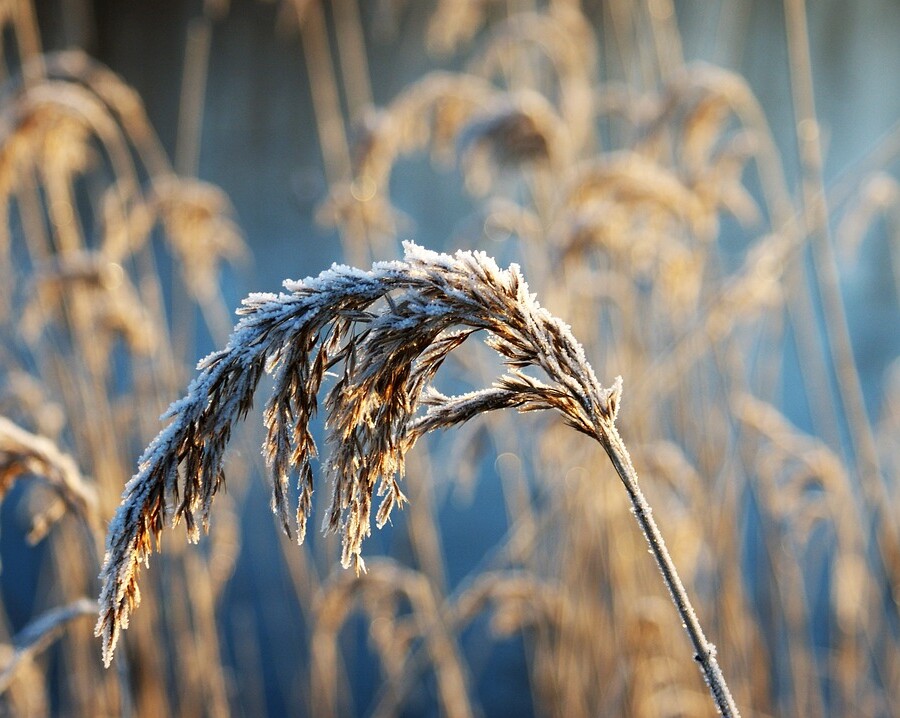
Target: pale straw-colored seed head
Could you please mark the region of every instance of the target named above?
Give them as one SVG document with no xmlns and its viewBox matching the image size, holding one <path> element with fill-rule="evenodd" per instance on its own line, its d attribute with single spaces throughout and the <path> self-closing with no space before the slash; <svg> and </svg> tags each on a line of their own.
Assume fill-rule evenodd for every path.
<svg viewBox="0 0 900 718">
<path fill-rule="evenodd" d="M 35 477 L 43 481 L 61 501 L 66 511 L 71 511 L 93 528 L 98 524 L 98 500 L 95 490 L 83 478 L 73 458 L 63 452 L 49 439 L 28 432 L 4 417 L 0 417 L 0 500 L 4 497 L 15 481 L 22 477 Z"/>
<path fill-rule="evenodd" d="M 133 354 L 144 355 L 152 353 L 157 345 L 159 330 L 140 298 L 137 290 L 121 265 L 108 259 L 97 251 L 67 253 L 39 266 L 33 278 L 33 290 L 23 311 L 21 322 L 23 336 L 34 344 L 51 326 L 65 326 L 65 306 L 77 294 L 83 302 L 86 322 L 92 333 L 96 358 L 88 360 L 106 362 L 109 358 L 114 340 L 121 338 Z M 101 369 L 99 363 L 94 369 Z"/>
<path fill-rule="evenodd" d="M 584 163 L 574 172 L 561 194 L 560 214 L 600 199 L 613 200 L 629 208 L 634 213 L 663 213 L 674 219 L 685 221 L 701 238 L 710 235 L 709 213 L 697 195 L 673 172 L 660 164 L 635 152 L 618 152 Z"/>
<path fill-rule="evenodd" d="M 234 262 L 248 258 L 248 251 L 234 217 L 234 210 L 226 194 L 216 186 L 202 181 L 169 175 L 153 181 L 151 205 L 166 231 L 166 236 L 178 260 L 186 279 L 186 287 L 201 300 L 218 294 L 219 265 L 224 260 Z"/>
<path fill-rule="evenodd" d="M 598 50 L 593 30 L 580 11 L 555 2 L 544 11 L 516 13 L 494 27 L 490 38 L 481 51 L 469 64 L 469 71 L 474 75 L 495 81 L 513 91 L 519 91 L 525 87 L 539 90 L 554 106 L 565 122 L 573 148 L 582 149 L 593 131 L 594 105 L 593 77 L 596 70 Z"/>
<path fill-rule="evenodd" d="M 598 438 L 602 422 L 614 422 L 622 384 L 603 390 L 567 326 L 538 305 L 515 264 L 504 270 L 482 253 L 437 254 L 407 242 L 404 261 L 375 263 L 370 272 L 338 265 L 314 278 L 284 284 L 287 293 L 250 295 L 227 347 L 203 359 L 186 397 L 172 404 L 165 416 L 172 421 L 146 449 L 108 532 L 97 633 L 103 637 L 104 661 L 109 662 L 119 634 L 139 600 L 138 567 L 149 559 L 151 544 L 169 520 L 185 519 L 191 539 L 198 538 L 197 520 L 206 526 L 212 499 L 224 481 L 223 455 L 235 423 L 247 415 L 262 373 L 273 374 L 274 389 L 264 411 L 267 436 L 263 451 L 273 477 L 273 508 L 288 533 L 292 524 L 287 502 L 289 477 L 296 472 L 300 487 L 296 521 L 300 541 L 305 533 L 314 484 L 312 462 L 318 451 L 310 427 L 326 372 L 341 366 L 326 398 L 328 441 L 333 447 L 325 467 L 333 482 L 332 504 L 325 517 L 325 529 L 343 533 L 342 565 L 362 567 L 361 546 L 370 529 L 373 496 L 382 497 L 375 521 L 381 527 L 405 500 L 397 479 L 403 475 L 405 454 L 426 431 L 453 426 L 486 411 L 514 407 L 522 411 L 555 409 L 571 427 Z M 498 352 L 507 370 L 492 387 L 449 398 L 431 389 L 431 381 L 448 354 L 479 329 L 487 331 L 487 344 Z"/>
<path fill-rule="evenodd" d="M 539 165 L 549 168 L 557 168 L 568 158 L 570 143 L 567 129 L 550 103 L 540 93 L 522 92 L 503 96 L 482 111 L 474 115 L 459 136 L 462 164 L 466 174 L 467 187 L 475 194 L 482 195 L 489 191 L 498 170 L 517 169 Z"/>
<path fill-rule="evenodd" d="M 3 386 L 0 392 L 0 415 L 6 416 L 20 425 L 28 427 L 38 434 L 52 440 L 56 439 L 66 424 L 66 416 L 58 397 L 53 395 L 46 385 L 35 376 L 21 369 L 11 369 L 3 376 Z"/>
<path fill-rule="evenodd" d="M 434 158 L 446 164 L 450 163 L 455 156 L 455 145 L 458 134 L 474 113 L 483 110 L 497 97 L 499 91 L 485 80 L 471 75 L 437 71 L 428 74 L 408 87 L 384 109 L 368 111 L 357 131 L 354 153 L 354 177 L 373 182 L 378 190 L 385 192 L 392 168 L 400 156 L 421 150 L 430 146 Z"/>
<path fill-rule="evenodd" d="M 456 51 L 460 45 L 470 42 L 482 26 L 485 20 L 485 6 L 489 0 L 440 0 L 429 22 L 426 39 L 428 47 L 432 52 L 443 54 L 450 54 Z"/>
</svg>

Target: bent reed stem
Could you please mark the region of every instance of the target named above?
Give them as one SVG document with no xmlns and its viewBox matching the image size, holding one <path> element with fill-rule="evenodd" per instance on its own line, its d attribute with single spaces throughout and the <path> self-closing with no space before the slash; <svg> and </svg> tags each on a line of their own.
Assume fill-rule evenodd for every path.
<svg viewBox="0 0 900 718">
<path fill-rule="evenodd" d="M 652 515 L 652 509 L 640 488 L 637 475 L 626 447 L 615 425 L 614 417 L 598 417 L 598 438 L 627 491 L 632 505 L 632 511 L 649 546 L 694 649 L 694 660 L 698 662 L 720 714 L 727 717 L 739 718 L 740 714 L 716 659 L 716 647 L 707 639 L 660 531 Z"/>
</svg>

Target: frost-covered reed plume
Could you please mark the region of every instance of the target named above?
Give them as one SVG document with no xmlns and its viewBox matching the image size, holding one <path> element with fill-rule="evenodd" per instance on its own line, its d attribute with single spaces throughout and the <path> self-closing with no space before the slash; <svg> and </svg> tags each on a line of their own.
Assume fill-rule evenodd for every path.
<svg viewBox="0 0 900 718">
<path fill-rule="evenodd" d="M 568 425 L 601 442 L 630 495 L 634 511 L 674 599 L 718 708 L 726 715 L 738 715 L 716 661 L 713 646 L 707 642 L 638 485 L 632 463 L 614 425 L 622 389 L 618 378 L 611 389 L 603 389 L 568 326 L 538 305 L 515 265 L 503 271 L 484 253 L 437 254 L 407 242 L 404 261 L 376 263 L 370 272 L 338 265 L 314 278 L 285 282 L 286 294 L 254 294 L 244 301 L 240 319 L 226 348 L 203 359 L 186 397 L 174 403 L 164 416 L 173 420 L 145 450 L 108 533 L 97 635 L 102 636 L 104 661 L 109 664 L 121 629 L 127 627 L 130 611 L 139 603 L 138 571 L 167 520 L 185 520 L 191 540 L 198 538 L 197 517 L 206 526 L 212 499 L 224 481 L 223 457 L 234 423 L 249 412 L 257 385 L 264 372 L 274 375 L 274 389 L 265 409 L 267 436 L 263 450 L 273 477 L 273 507 L 288 534 L 292 523 L 287 501 L 289 474 L 299 473 L 299 501 L 295 519 L 300 541 L 304 538 L 314 485 L 311 461 L 318 451 L 309 427 L 327 370 L 341 366 L 326 398 L 328 437 L 333 449 L 325 467 L 333 482 L 333 495 L 324 528 L 343 533 L 342 565 L 362 569 L 361 544 L 369 533 L 373 493 L 382 497 L 375 524 L 383 526 L 395 505 L 405 502 L 397 478 L 403 474 L 404 455 L 426 431 L 457 425 L 485 411 L 513 407 L 523 411 L 556 409 Z M 491 387 L 460 396 L 444 396 L 429 385 L 447 355 L 478 330 L 487 330 L 487 344 L 498 352 L 507 370 Z M 539 375 L 524 373 L 531 366 Z"/>
</svg>

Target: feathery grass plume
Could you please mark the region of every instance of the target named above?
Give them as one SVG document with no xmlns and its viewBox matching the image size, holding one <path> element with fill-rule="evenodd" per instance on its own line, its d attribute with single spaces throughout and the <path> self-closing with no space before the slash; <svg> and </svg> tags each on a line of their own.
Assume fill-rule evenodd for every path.
<svg viewBox="0 0 900 718">
<path fill-rule="evenodd" d="M 592 28 L 580 10 L 560 3 L 554 3 L 541 12 L 522 12 L 514 14 L 493 26 L 491 36 L 483 48 L 469 64 L 469 71 L 476 76 L 493 79 L 513 90 L 529 87 L 539 91 L 553 103 L 568 128 L 573 150 L 583 150 L 593 131 L 594 109 L 594 94 L 592 78 L 596 72 L 598 51 L 597 41 Z"/>
<path fill-rule="evenodd" d="M 813 541 L 813 528 L 831 525 L 838 548 L 832 556 L 832 578 L 827 588 L 831 597 L 830 618 L 839 628 L 829 640 L 828 662 L 821 667 L 835 683 L 833 699 L 842 712 L 852 712 L 862 696 L 876 693 L 861 665 L 871 647 L 879 645 L 891 632 L 877 622 L 882 617 L 876 607 L 879 579 L 865 547 L 872 530 L 872 523 L 855 493 L 854 483 L 840 458 L 822 442 L 801 432 L 774 407 L 748 394 L 734 397 L 736 419 L 759 436 L 754 472 L 758 479 L 760 510 L 765 519 L 774 523 L 773 533 L 781 533 L 780 550 L 775 552 L 777 561 L 792 556 L 800 563 L 803 552 Z M 896 653 L 896 640 L 884 641 L 884 652 Z M 779 571 L 779 584 L 792 579 L 788 571 Z M 749 443 L 752 438 L 745 433 L 742 441 Z M 796 654 L 802 641 L 790 651 Z M 878 657 L 883 666 L 889 662 Z"/>
<path fill-rule="evenodd" d="M 146 114 L 143 102 L 138 92 L 114 72 L 77 48 L 64 51 L 49 53 L 43 57 L 44 65 L 43 70 L 49 78 L 80 85 L 98 99 L 121 127 L 131 143 L 135 145 L 142 160 L 152 175 L 164 174 L 169 165 L 163 149 L 158 140 Z"/>
<path fill-rule="evenodd" d="M 354 144 L 353 173 L 357 181 L 372 182 L 380 191 L 386 191 L 392 168 L 400 156 L 420 150 L 430 145 L 433 159 L 444 164 L 450 164 L 455 156 L 455 141 L 460 130 L 474 113 L 484 108 L 500 94 L 497 88 L 482 78 L 464 74 L 435 71 L 409 86 L 385 108 L 370 110 L 363 118 Z"/>
<path fill-rule="evenodd" d="M 328 196 L 317 210 L 316 220 L 325 225 L 339 227 L 348 237 L 380 246 L 385 238 L 393 240 L 408 219 L 393 206 L 388 195 L 391 173 L 396 162 L 401 157 L 430 146 L 432 159 L 443 165 L 451 165 L 456 152 L 455 142 L 460 130 L 473 114 L 489 104 L 498 94 L 497 89 L 483 79 L 468 75 L 434 71 L 407 88 L 384 109 L 370 110 L 361 120 L 353 146 L 353 180 L 332 183 Z"/>
<path fill-rule="evenodd" d="M 635 152 L 621 151 L 584 163 L 576 170 L 561 196 L 561 205 L 558 209 L 559 213 L 583 207 L 591 202 L 606 199 L 627 204 L 635 211 L 640 208 L 647 212 L 656 212 L 683 222 L 700 238 L 710 239 L 715 236 L 714 218 L 693 191 L 683 183 L 679 177 L 662 165 Z"/>
<path fill-rule="evenodd" d="M 562 585 L 542 581 L 526 572 L 517 570 L 485 571 L 461 594 L 454 604 L 452 618 L 455 624 L 462 626 L 470 622 L 492 604 L 494 608 L 490 624 L 491 630 L 498 635 L 510 635 L 526 626 L 535 626 L 541 628 L 551 623 L 562 613 L 572 608 L 566 604 L 569 599 Z"/>
<path fill-rule="evenodd" d="M 774 179 L 772 187 L 767 190 L 767 198 L 784 184 L 777 161 L 773 164 L 771 139 L 765 120 L 753 95 L 743 79 L 725 70 L 698 62 L 673 77 L 665 86 L 651 117 L 645 118 L 640 146 L 662 157 L 673 156 L 683 182 L 693 190 L 710 212 L 722 207 L 733 214 L 745 227 L 759 220 L 760 212 L 753 197 L 741 182 L 742 174 L 750 159 L 755 159 L 768 179 Z"/>
<path fill-rule="evenodd" d="M 427 46 L 433 53 L 449 55 L 456 51 L 460 46 L 471 41 L 485 23 L 485 10 L 489 0 L 440 0 L 430 20 L 427 31 Z"/>
<path fill-rule="evenodd" d="M 197 180 L 168 175 L 154 180 L 152 202 L 166 230 L 166 236 L 179 260 L 179 264 L 188 279 L 184 285 L 202 301 L 218 295 L 218 265 L 222 259 L 235 261 L 247 258 L 248 252 L 238 227 L 233 218 L 234 210 L 226 194 L 217 186 Z"/>
<path fill-rule="evenodd" d="M 64 312 L 72 296 L 77 293 L 84 297 L 85 321 L 97 350 L 88 357 L 92 371 L 98 374 L 108 369 L 113 339 L 120 336 L 135 355 L 152 354 L 161 330 L 156 326 L 152 316 L 142 302 L 137 289 L 121 265 L 94 251 L 72 251 L 38 265 L 33 278 L 34 288 L 21 316 L 22 335 L 33 344 L 51 324 L 65 325 Z"/>
<path fill-rule="evenodd" d="M 248 259 L 249 253 L 234 217 L 234 210 L 225 192 L 213 184 L 170 174 L 154 178 L 150 200 L 150 207 L 165 230 L 165 235 L 182 274 L 185 288 L 201 307 L 209 327 L 221 338 L 227 336 L 231 323 L 224 305 L 219 284 L 220 266 L 224 259 L 233 264 Z"/>
<path fill-rule="evenodd" d="M 544 163 L 552 169 L 558 169 L 569 157 L 569 142 L 565 126 L 549 102 L 539 93 L 522 91 L 504 96 L 473 117 L 459 135 L 462 165 L 465 171 L 467 188 L 476 195 L 485 195 L 491 189 L 495 165 L 498 169 L 517 168 L 532 164 Z"/>
<path fill-rule="evenodd" d="M 48 611 L 23 628 L 14 638 L 14 652 L 0 671 L 0 696 L 4 693 L 15 678 L 19 668 L 48 647 L 68 624 L 78 618 L 96 613 L 98 603 L 86 598 L 82 598 L 67 605 Z"/>
<path fill-rule="evenodd" d="M 73 458 L 61 452 L 53 442 L 46 438 L 28 432 L 4 417 L 0 417 L 0 499 L 2 499 L 17 479 L 25 474 L 39 477 L 46 482 L 63 503 L 68 511 L 79 517 L 90 530 L 99 526 L 96 492 L 84 481 Z"/>
<path fill-rule="evenodd" d="M 210 277 L 223 250 L 220 240 L 230 232 L 228 203 L 200 183 L 174 185 L 171 168 L 144 113 L 139 95 L 111 72 L 76 52 L 37 58 L 17 69 L 0 90 L 0 215 L 0 258 L 0 274 L 15 313 L 0 314 L 8 330 L 6 360 L 35 370 L 68 417 L 69 439 L 81 465 L 90 468 L 101 506 L 116 506 L 135 436 L 146 437 L 147 406 L 156 406 L 178 379 L 173 348 L 190 342 L 177 340 L 179 332 L 193 332 L 193 324 L 180 309 L 193 298 L 201 304 L 208 327 L 226 337 L 232 325 Z M 209 698 L 225 694 L 215 686 L 222 662 L 217 655 L 208 585 L 196 580 L 187 586 L 187 601 L 162 617 L 169 640 L 160 642 L 148 624 L 139 639 L 144 686 L 160 681 L 167 666 L 183 677 L 181 693 L 198 704 L 207 700 L 213 714 L 225 702 Z M 54 586 L 67 600 L 82 593 L 96 571 L 104 532 L 96 507 L 88 553 L 79 542 L 68 541 L 69 521 L 57 528 L 49 555 L 56 569 Z M 109 714 L 117 693 L 112 675 L 102 676 L 81 657 L 91 642 L 73 634 L 62 641 L 66 664 L 85 668 L 76 678 L 49 689 L 81 696 L 60 699 L 77 714 Z M 175 269 L 189 261 L 205 283 L 174 283 L 172 337 L 166 317 L 160 260 Z M 55 498 L 42 501 L 30 538 L 43 533 L 70 507 Z M 139 692 L 141 713 L 165 713 L 172 694 L 150 688 Z M 205 561 L 193 553 L 176 570 L 196 578 L 192 564 Z M 203 256 L 192 257 L 198 230 L 203 236 Z M 164 233 L 152 232 L 158 223 L 169 239 L 168 252 L 159 252 Z M 180 231 L 192 237 L 190 248 L 173 232 Z M 181 669 L 190 663 L 207 666 L 202 672 Z M 182 645 L 167 656 L 177 639 Z"/>
<path fill-rule="evenodd" d="M 0 413 L 14 421 L 29 426 L 38 434 L 52 440 L 56 440 L 66 423 L 66 417 L 62 407 L 38 378 L 28 372 L 18 369 L 12 369 L 5 372 L 0 393 Z"/>
<path fill-rule="evenodd" d="M 385 669 L 397 677 L 394 699 L 402 699 L 403 683 L 417 673 L 408 648 L 416 640 L 422 640 L 434 670 L 443 714 L 451 718 L 471 718 L 476 714 L 471 703 L 468 677 L 439 599 L 427 577 L 419 572 L 400 565 L 390 559 L 378 559 L 367 574 L 356 576 L 344 574 L 334 577 L 323 586 L 315 600 L 316 622 L 311 644 L 312 662 L 313 713 L 324 716 L 338 714 L 338 685 L 337 681 L 338 633 L 358 601 L 371 618 L 371 635 Z M 407 616 L 403 610 L 404 604 L 408 604 L 410 611 Z M 390 715 L 399 712 L 399 705 L 395 705 Z"/>
<path fill-rule="evenodd" d="M 483 48 L 469 64 L 469 69 L 473 74 L 484 77 L 503 76 L 508 74 L 504 70 L 524 58 L 525 53 L 533 52 L 547 59 L 555 73 L 560 85 L 574 75 L 582 82 L 589 83 L 589 77 L 596 69 L 599 51 L 594 31 L 584 15 L 576 8 L 559 3 L 553 3 L 543 11 L 514 13 L 492 26 L 492 36 Z"/>
<path fill-rule="evenodd" d="M 197 518 L 206 526 L 212 500 L 224 481 L 223 456 L 235 422 L 247 416 L 262 372 L 274 374 L 274 389 L 264 412 L 268 434 L 263 450 L 273 475 L 273 508 L 290 534 L 286 497 L 290 472 L 299 473 L 300 495 L 296 517 L 300 541 L 305 533 L 313 491 L 312 459 L 318 451 L 309 427 L 326 370 L 342 361 L 344 369 L 326 397 L 329 442 L 336 445 L 325 467 L 333 480 L 333 497 L 324 528 L 343 533 L 342 565 L 362 569 L 361 544 L 369 533 L 373 492 L 383 498 L 375 519 L 379 527 L 388 521 L 393 507 L 405 501 L 396 477 L 403 475 L 405 454 L 426 431 L 454 426 L 486 411 L 514 407 L 522 411 L 556 409 L 568 425 L 600 442 L 628 490 L 635 513 L 687 629 L 719 709 L 726 715 L 738 715 L 715 659 L 715 648 L 707 642 L 641 491 L 629 457 L 615 427 L 622 380 L 604 390 L 568 327 L 540 306 L 515 265 L 503 271 L 484 253 L 439 254 L 406 242 L 404 261 L 376 263 L 370 272 L 336 265 L 312 279 L 284 282 L 287 293 L 250 295 L 227 347 L 202 360 L 186 397 L 174 403 L 164 416 L 173 420 L 145 450 L 108 533 L 97 635 L 103 638 L 104 662 L 109 663 L 120 632 L 139 600 L 138 571 L 170 515 L 186 521 L 190 539 L 198 539 Z M 508 370 L 491 387 L 448 398 L 429 385 L 447 355 L 479 329 L 488 331 L 487 344 L 497 351 Z M 524 373 L 529 366 L 541 370 L 544 379 Z"/>
</svg>

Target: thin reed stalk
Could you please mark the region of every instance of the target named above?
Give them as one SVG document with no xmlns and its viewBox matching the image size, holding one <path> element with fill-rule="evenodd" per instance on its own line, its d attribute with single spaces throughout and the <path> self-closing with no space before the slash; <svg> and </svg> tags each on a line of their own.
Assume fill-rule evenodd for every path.
<svg viewBox="0 0 900 718">
<path fill-rule="evenodd" d="M 661 533 L 652 515 L 652 510 L 640 489 L 636 472 L 624 443 L 619 435 L 614 423 L 615 409 L 612 418 L 604 421 L 598 439 L 612 462 L 629 495 L 634 513 L 658 566 L 695 651 L 694 658 L 700 665 L 719 712 L 724 716 L 740 716 L 717 661 L 715 646 L 707 640 L 685 589 L 667 549 Z"/>
<path fill-rule="evenodd" d="M 816 117 L 805 0 L 787 0 L 785 7 L 787 42 L 790 59 L 792 94 L 800 161 L 803 176 L 801 184 L 805 227 L 809 237 L 825 322 L 825 332 L 846 420 L 846 425 L 859 473 L 861 489 L 869 510 L 878 522 L 878 542 L 881 554 L 886 558 L 884 567 L 895 606 L 900 606 L 900 565 L 889 558 L 900 543 L 900 527 L 891 508 L 891 500 L 884 483 L 883 472 L 872 425 L 867 412 L 859 372 L 854 355 L 844 303 L 840 293 L 838 268 L 833 249 L 828 214 L 827 196 L 824 190 L 823 168 L 824 164 L 819 126 Z"/>
</svg>

